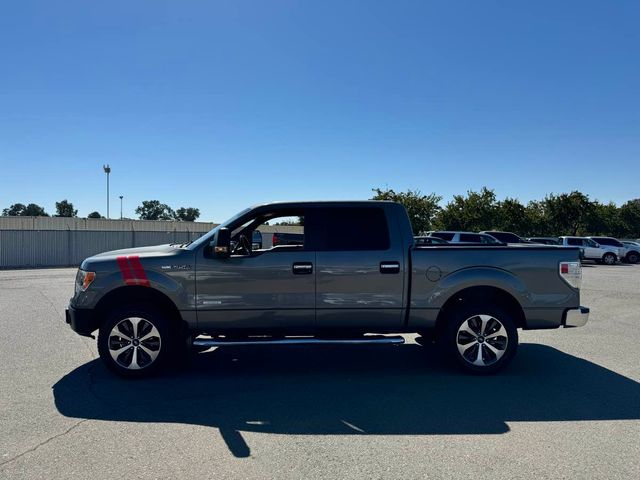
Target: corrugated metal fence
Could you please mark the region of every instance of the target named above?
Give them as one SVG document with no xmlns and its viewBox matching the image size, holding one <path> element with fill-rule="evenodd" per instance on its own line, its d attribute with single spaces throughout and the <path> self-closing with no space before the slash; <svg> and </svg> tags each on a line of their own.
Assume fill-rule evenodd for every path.
<svg viewBox="0 0 640 480">
<path fill-rule="evenodd" d="M 118 249 L 174 243 L 181 243 L 194 240 L 215 227 L 216 223 L 150 221 L 60 218 L 56 217 L 0 217 L 0 269 L 18 268 L 77 266 L 87 257 L 103 252 Z M 300 232 L 302 227 L 282 226 L 266 226 L 261 228 L 264 248 L 271 247 L 271 232 Z"/>
<path fill-rule="evenodd" d="M 0 230 L 0 268 L 16 268 L 66 266 L 78 266 L 86 257 L 102 252 L 124 248 L 174 243 L 182 243 L 198 238 L 203 232 L 113 231 L 43 230 Z"/>
</svg>

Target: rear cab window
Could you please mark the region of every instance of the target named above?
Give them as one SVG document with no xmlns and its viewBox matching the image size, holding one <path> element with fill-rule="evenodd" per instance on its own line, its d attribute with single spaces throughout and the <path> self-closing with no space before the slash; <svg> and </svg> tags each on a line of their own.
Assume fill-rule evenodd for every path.
<svg viewBox="0 0 640 480">
<path fill-rule="evenodd" d="M 379 207 L 359 207 L 337 208 L 326 207 L 321 209 L 319 221 L 323 228 L 318 228 L 316 232 L 317 238 L 317 250 L 322 251 L 384 251 L 389 249 L 391 244 L 386 215 L 383 209 Z"/>
</svg>

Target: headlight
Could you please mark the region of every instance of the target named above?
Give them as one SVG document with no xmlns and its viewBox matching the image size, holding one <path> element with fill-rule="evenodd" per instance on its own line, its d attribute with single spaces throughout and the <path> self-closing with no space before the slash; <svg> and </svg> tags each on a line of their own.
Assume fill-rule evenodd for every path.
<svg viewBox="0 0 640 480">
<path fill-rule="evenodd" d="M 94 280 L 96 275 L 95 272 L 91 272 L 85 271 L 79 269 L 76 276 L 75 289 L 76 292 L 81 291 L 86 291 Z"/>
</svg>

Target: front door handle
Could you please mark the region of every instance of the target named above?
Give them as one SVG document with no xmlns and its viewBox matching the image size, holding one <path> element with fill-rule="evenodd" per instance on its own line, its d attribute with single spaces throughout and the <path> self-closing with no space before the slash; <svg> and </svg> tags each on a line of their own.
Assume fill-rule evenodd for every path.
<svg viewBox="0 0 640 480">
<path fill-rule="evenodd" d="M 311 274 L 313 271 L 313 266 L 311 262 L 295 262 L 294 264 L 293 262 L 292 270 L 293 274 L 301 275 L 304 274 Z"/>
<path fill-rule="evenodd" d="M 380 262 L 380 273 L 383 274 L 396 274 L 400 272 L 400 263 L 396 261 L 388 261 L 384 262 Z"/>
</svg>

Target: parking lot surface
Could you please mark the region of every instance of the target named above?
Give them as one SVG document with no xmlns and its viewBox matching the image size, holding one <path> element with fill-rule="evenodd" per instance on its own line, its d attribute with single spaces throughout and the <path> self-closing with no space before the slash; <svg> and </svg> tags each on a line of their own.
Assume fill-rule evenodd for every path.
<svg viewBox="0 0 640 480">
<path fill-rule="evenodd" d="M 581 302 L 592 309 L 589 323 L 585 328 L 521 332 L 519 356 L 503 373 L 488 377 L 467 376 L 439 359 L 433 351 L 410 340 L 403 346 L 282 347 L 229 347 L 197 355 L 189 368 L 150 380 L 127 381 L 114 377 L 98 361 L 95 341 L 77 336 L 64 322 L 64 309 L 73 290 L 75 269 L 0 271 L 0 478 L 92 479 L 143 478 L 490 478 L 640 478 L 640 265 L 586 265 Z"/>
</svg>

